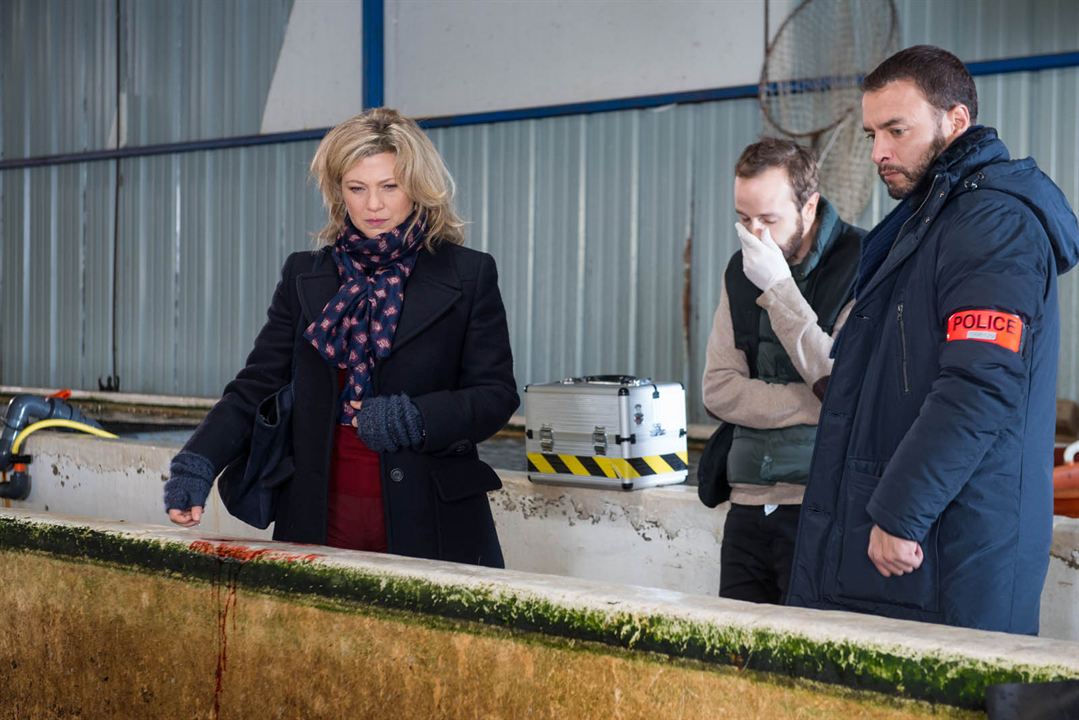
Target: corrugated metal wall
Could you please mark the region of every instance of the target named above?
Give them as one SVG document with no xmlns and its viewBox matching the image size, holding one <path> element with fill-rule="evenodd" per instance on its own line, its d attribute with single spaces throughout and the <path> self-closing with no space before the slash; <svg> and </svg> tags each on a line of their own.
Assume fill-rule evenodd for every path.
<svg viewBox="0 0 1079 720">
<path fill-rule="evenodd" d="M 96 387 L 96 374 L 109 374 L 111 348 L 112 262 L 114 167 L 111 163 L 84 163 L 0 173 L 0 211 L 2 215 L 0 258 L 0 381 L 38 385 L 59 384 L 78 387 Z"/>
<path fill-rule="evenodd" d="M 260 131 L 263 111 L 294 0 L 120 0 L 123 26 L 123 93 L 126 98 L 126 145 L 142 145 L 254 134 Z"/>
<path fill-rule="evenodd" d="M 461 210 L 471 222 L 469 242 L 497 257 L 521 384 L 592 372 L 630 372 L 686 383 L 694 422 L 706 419 L 699 403 L 703 355 L 723 268 L 734 249 L 731 170 L 736 156 L 761 130 L 760 112 L 752 99 L 436 130 L 431 133 L 458 181 Z M 284 255 L 305 246 L 322 221 L 316 193 L 305 177 L 314 142 L 0 171 L 0 384 L 96 386 L 98 377 L 117 372 L 125 390 L 214 396 L 239 366 L 261 321 Z M 117 133 L 133 146 L 256 133 L 292 4 L 291 0 L 201 0 L 190 2 L 99 0 L 95 2 L 10 0 L 0 5 L 0 151 L 5 159 L 106 148 Z M 969 60 L 1075 50 L 1079 4 L 1066 0 L 1014 3 L 1008 0 L 908 1 L 899 3 L 903 43 L 932 42 L 950 47 Z M 997 126 L 1016 156 L 1031 154 L 1079 205 L 1079 68 L 978 79 L 983 121 Z M 1079 279 L 1072 274 L 1062 282 L 1065 362 L 1061 366 L 1061 394 L 1079 398 Z M 892 205 L 879 189 L 862 222 L 871 223 Z M 117 102 L 117 26 L 123 50 Z"/>
<path fill-rule="evenodd" d="M 925 43 L 947 48 L 967 62 L 1063 52 L 1079 49 L 1079 4 L 1072 0 L 895 0 L 899 16 L 901 47 Z"/>
<path fill-rule="evenodd" d="M 719 289 L 716 281 L 734 248 L 732 182 L 730 169 L 742 147 L 760 134 L 761 121 L 754 100 L 735 101 L 472 127 L 435 130 L 430 134 L 456 173 L 463 213 L 471 219 L 470 241 L 497 257 L 515 353 L 517 379 L 522 384 L 596 373 L 634 373 L 685 383 L 692 397 L 698 397 L 704 347 Z"/>
<path fill-rule="evenodd" d="M 125 160 L 122 166 L 124 185 L 120 206 L 120 233 L 117 276 L 118 372 L 125 390 L 188 395 L 216 395 L 237 370 L 265 317 L 284 257 L 292 251 L 311 247 L 310 233 L 324 222 L 315 191 L 306 181 L 306 168 L 317 143 L 306 142 Z"/>
<path fill-rule="evenodd" d="M 123 390 L 213 396 L 235 372 L 262 322 L 284 255 L 309 245 L 310 233 L 322 223 L 317 194 L 306 181 L 306 168 L 316 144 L 310 142 L 0 171 L 0 384 L 97 388 L 98 380 L 117 373 Z M 162 0 L 50 0 L 0 3 L 0 100 L 3 104 L 0 150 L 4 159 L 106 149 L 120 145 L 135 146 L 257 133 L 293 0 L 195 0 L 179 3 Z M 117 68 L 117 26 L 123 55 Z"/>
<path fill-rule="evenodd" d="M 0 158 L 29 157 L 110 148 L 109 138 L 117 108 L 116 55 L 117 0 L 95 0 L 84 2 L 72 0 L 5 0 L 0 6 Z"/>
<path fill-rule="evenodd" d="M 310 234 L 324 222 L 318 196 L 306 179 L 306 168 L 317 143 L 308 142 L 121 160 L 123 183 L 120 195 L 118 248 L 114 254 L 115 161 L 84 163 L 0 172 L 0 237 L 0 384 L 97 388 L 98 379 L 113 374 L 114 321 L 116 326 L 115 371 L 126 391 L 211 396 L 235 373 L 262 322 L 284 257 L 291 251 L 311 247 Z"/>
</svg>

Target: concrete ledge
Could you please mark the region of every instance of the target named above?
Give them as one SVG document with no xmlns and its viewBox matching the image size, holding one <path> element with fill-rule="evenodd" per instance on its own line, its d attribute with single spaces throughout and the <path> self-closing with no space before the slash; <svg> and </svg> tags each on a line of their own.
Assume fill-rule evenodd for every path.
<svg viewBox="0 0 1079 720">
<path fill-rule="evenodd" d="M 189 396 L 160 395 L 81 390 L 73 389 L 70 396 L 71 401 L 121 405 L 137 405 L 158 408 L 193 408 L 208 411 L 219 399 Z M 57 388 L 42 388 L 0 385 L 0 398 L 9 398 L 15 395 L 25 394 L 44 396 L 57 392 Z"/>
</svg>

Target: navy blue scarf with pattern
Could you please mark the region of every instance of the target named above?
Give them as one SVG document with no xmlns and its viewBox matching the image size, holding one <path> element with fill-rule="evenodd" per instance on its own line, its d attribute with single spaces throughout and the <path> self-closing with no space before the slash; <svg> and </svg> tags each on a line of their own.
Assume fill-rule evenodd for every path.
<svg viewBox="0 0 1079 720">
<path fill-rule="evenodd" d="M 377 360 L 389 356 L 403 305 L 405 284 L 414 267 L 426 235 L 426 225 L 422 216 L 409 228 L 413 215 L 395 228 L 369 239 L 355 228 L 346 214 L 345 226 L 331 250 L 341 284 L 337 294 L 325 305 L 321 318 L 307 326 L 304 336 L 332 366 L 347 371 L 347 380 L 341 394 L 339 424 L 350 424 L 357 411 L 349 404 L 371 394 L 372 374 Z"/>
</svg>

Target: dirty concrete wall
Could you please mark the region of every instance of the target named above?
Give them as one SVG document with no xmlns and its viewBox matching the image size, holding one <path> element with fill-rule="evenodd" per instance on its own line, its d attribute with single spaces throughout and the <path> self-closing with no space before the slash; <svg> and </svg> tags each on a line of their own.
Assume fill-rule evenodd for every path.
<svg viewBox="0 0 1079 720">
<path fill-rule="evenodd" d="M 710 510 L 697 501 L 695 487 L 677 486 L 629 492 L 537 485 L 528 481 L 524 473 L 499 470 L 505 488 L 489 495 L 508 567 L 515 569 L 715 595 L 719 586 L 719 551 L 725 508 Z M 30 437 L 27 448 L 35 457 L 32 496 L 12 505 L 26 509 L 146 523 L 167 524 L 162 503 L 162 485 L 177 447 L 136 442 L 111 443 L 83 437 L 41 432 Z M 227 515 L 214 489 L 199 532 L 233 537 L 270 539 L 272 531 L 252 528 Z"/>
<path fill-rule="evenodd" d="M 0 509 L 0 666 L 5 667 L 4 702 L 19 717 L 394 717 L 857 717 L 861 718 L 966 717 L 983 706 L 986 684 L 1079 678 L 1079 644 L 943 627 L 927 637 L 919 624 L 850 614 L 770 607 L 684 594 L 405 558 L 278 543 L 229 543 L 159 528 Z"/>
<path fill-rule="evenodd" d="M 711 668 L 692 663 L 671 663 L 659 655 L 606 652 L 599 648 L 541 641 L 535 638 L 341 604 L 328 607 L 308 601 L 264 595 L 237 588 L 225 568 L 217 582 L 195 582 L 26 554 L 0 552 L 0 582 L 5 588 L 0 620 L 8 630 L 0 638 L 0 664 L 18 669 L 6 675 L 3 704 L 21 718 L 117 717 L 190 718 L 447 718 L 728 717 L 787 718 L 811 712 L 821 717 L 923 718 L 934 714 L 927 705 L 766 679 L 729 668 Z M 977 717 L 977 713 L 956 711 L 948 716 Z"/>
</svg>

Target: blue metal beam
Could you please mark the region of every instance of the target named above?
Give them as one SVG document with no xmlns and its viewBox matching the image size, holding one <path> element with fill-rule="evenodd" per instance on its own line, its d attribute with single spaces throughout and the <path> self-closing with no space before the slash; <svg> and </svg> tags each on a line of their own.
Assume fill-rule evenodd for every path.
<svg viewBox="0 0 1079 720">
<path fill-rule="evenodd" d="M 969 72 L 974 76 L 980 76 L 1012 73 L 1017 72 L 1028 72 L 1079 66 L 1079 52 L 1058 53 L 965 63 Z"/>
<path fill-rule="evenodd" d="M 262 145 L 277 144 L 310 140 L 320 140 L 331 128 L 321 128 L 309 130 L 232 137 L 209 140 L 190 141 L 142 146 L 126 147 L 117 149 L 0 160 L 0 170 L 16 169 L 137 157 L 141 157 Z"/>
<path fill-rule="evenodd" d="M 732 87 L 535 107 L 530 108 L 428 118 L 417 121 L 423 128 L 448 127 L 658 107 L 666 105 L 752 98 L 757 97 L 758 85 L 744 85 Z M 0 170 L 25 168 L 113 159 L 210 150 L 321 139 L 330 128 L 174 143 L 78 153 L 0 160 Z M 364 107 L 377 107 L 383 104 L 382 0 L 364 0 Z M 967 63 L 968 70 L 975 76 L 982 76 L 1055 69 L 1079 66 L 1079 51 Z M 375 43 L 367 38 L 374 27 L 378 30 L 378 47 L 377 60 L 368 61 L 367 54 Z M 377 19 L 368 20 L 369 5 L 372 16 L 377 11 Z"/>
<path fill-rule="evenodd" d="M 422 127 L 431 128 L 479 124 L 528 119 L 536 119 L 568 115 L 575 115 L 636 109 L 645 109 L 675 104 L 696 103 L 721 100 L 756 98 L 758 90 L 757 84 L 730 87 L 632 97 L 609 100 L 592 101 L 510 110 L 429 118 L 417 121 Z"/>
<path fill-rule="evenodd" d="M 364 110 L 384 105 L 384 0 L 363 0 L 362 33 L 363 78 L 362 101 Z"/>
</svg>

